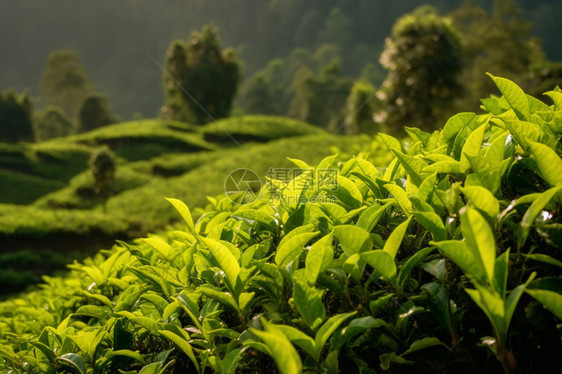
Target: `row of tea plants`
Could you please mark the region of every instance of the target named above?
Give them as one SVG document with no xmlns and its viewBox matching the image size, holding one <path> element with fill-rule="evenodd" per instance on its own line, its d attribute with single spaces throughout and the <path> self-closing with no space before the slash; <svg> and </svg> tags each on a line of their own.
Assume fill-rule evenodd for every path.
<svg viewBox="0 0 562 374">
<path fill-rule="evenodd" d="M 179 200 L 169 199 L 185 222 L 185 226 L 127 244 L 123 242 L 83 263 L 74 263 L 69 277 L 46 278 L 42 289 L 0 304 L 0 367 L 13 373 L 237 373 L 438 372 L 504 372 L 560 370 L 562 302 L 562 231 L 561 226 L 562 166 L 560 137 L 562 133 L 562 90 L 547 92 L 553 106 L 529 96 L 510 80 L 491 76 L 503 96 L 482 100 L 485 114 L 461 113 L 451 118 L 440 132 L 427 133 L 415 128 L 406 128 L 409 138 L 402 142 L 386 134 L 377 138 L 392 155 L 389 165 L 375 165 L 366 157 L 354 157 L 339 163 L 336 156 L 327 157 L 314 169 L 301 160 L 293 161 L 302 172 L 288 183 L 271 179 L 262 199 L 241 205 L 224 196 L 213 199 L 208 211 L 195 223 L 187 206 Z M 310 174 L 337 168 L 336 179 L 310 184 Z"/>
</svg>

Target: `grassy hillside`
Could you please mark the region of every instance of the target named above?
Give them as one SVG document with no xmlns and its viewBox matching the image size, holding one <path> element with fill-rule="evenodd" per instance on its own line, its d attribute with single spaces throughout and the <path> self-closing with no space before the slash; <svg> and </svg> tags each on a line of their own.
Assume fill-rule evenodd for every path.
<svg viewBox="0 0 562 374">
<path fill-rule="evenodd" d="M 107 126 L 87 133 L 60 138 L 36 144 L 25 143 L 14 145 L 0 144 L 0 203 L 20 205 L 0 205 L 0 217 L 4 217 L 4 226 L 0 233 L 1 254 L 12 253 L 22 260 L 31 248 L 58 255 L 73 252 L 65 258 L 68 263 L 75 256 L 82 258 L 97 248 L 111 245 L 115 239 L 128 239 L 165 226 L 177 218 L 163 198 L 169 196 L 183 198 L 195 207 L 204 207 L 207 203 L 206 197 L 223 193 L 223 182 L 231 171 L 239 167 L 251 167 L 262 176 L 269 167 L 286 167 L 290 165 L 286 155 L 293 155 L 314 163 L 329 153 L 329 146 L 348 148 L 353 144 L 367 142 L 368 138 L 349 138 L 332 136 L 324 131 L 304 123 L 279 117 L 249 116 L 222 120 L 218 123 L 198 127 L 175 121 L 153 120 L 134 121 Z M 107 215 L 103 212 L 101 199 L 95 194 L 93 177 L 88 167 L 89 155 L 98 147 L 109 147 L 118 159 L 112 195 L 107 204 Z M 37 271 L 33 277 L 20 272 L 33 267 L 34 260 L 11 265 L 10 259 L 0 271 L 0 278 L 11 279 L 7 284 L 22 286 L 29 280 L 37 281 Z M 46 273 L 50 262 L 39 268 Z M 59 260 L 52 262 L 53 267 L 60 268 Z M 2 292 L 17 291 L 10 286 Z"/>
</svg>

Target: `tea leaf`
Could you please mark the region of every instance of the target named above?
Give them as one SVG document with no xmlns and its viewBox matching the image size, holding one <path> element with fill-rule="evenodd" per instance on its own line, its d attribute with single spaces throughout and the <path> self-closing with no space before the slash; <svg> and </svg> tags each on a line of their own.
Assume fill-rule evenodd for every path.
<svg viewBox="0 0 562 374">
<path fill-rule="evenodd" d="M 300 358 L 294 347 L 280 329 L 263 319 L 261 320 L 265 330 L 261 331 L 253 328 L 251 330 L 257 337 L 261 339 L 268 348 L 281 374 L 300 374 L 302 371 L 302 363 Z"/>
<path fill-rule="evenodd" d="M 306 273 L 308 281 L 312 284 L 314 284 L 319 274 L 326 270 L 333 259 L 334 253 L 332 246 L 333 235 L 330 233 L 312 245 L 306 258 L 305 263 Z"/>
<path fill-rule="evenodd" d="M 492 285 L 494 277 L 494 270 L 496 254 L 495 239 L 491 228 L 486 220 L 475 210 L 466 206 L 460 211 L 461 230 L 466 241 L 467 247 L 471 252 L 474 259 L 485 270 L 488 280 Z"/>
</svg>

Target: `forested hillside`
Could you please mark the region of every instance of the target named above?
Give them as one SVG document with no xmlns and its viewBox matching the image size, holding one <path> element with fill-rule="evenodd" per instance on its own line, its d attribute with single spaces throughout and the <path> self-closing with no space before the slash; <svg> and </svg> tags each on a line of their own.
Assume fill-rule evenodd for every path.
<svg viewBox="0 0 562 374">
<path fill-rule="evenodd" d="M 156 116 L 163 101 L 161 86 L 161 70 L 150 60 L 149 55 L 162 63 L 169 42 L 176 38 L 186 39 L 192 30 L 199 30 L 205 24 L 214 23 L 219 27 L 224 45 L 233 47 L 243 62 L 244 83 L 248 84 L 255 79 L 254 74 L 263 69 L 275 58 L 288 59 L 292 56 L 304 53 L 316 56 L 320 65 L 328 63 L 334 55 L 340 58 L 343 75 L 353 80 L 361 76 L 370 78 L 378 86 L 384 78 L 384 73 L 377 62 L 395 19 L 423 4 L 436 6 L 440 14 L 446 15 L 458 8 L 464 0 L 406 0 L 402 1 L 340 0 L 262 0 L 166 1 L 165 5 L 150 0 L 100 0 L 95 2 L 60 0 L 46 4 L 30 0 L 5 0 L 0 3 L 0 42 L 5 53 L 0 54 L 0 86 L 2 90 L 12 87 L 19 91 L 28 87 L 35 98 L 40 94 L 39 84 L 46 61 L 52 51 L 62 49 L 75 49 L 82 58 L 89 76 L 100 92 L 107 94 L 117 113 L 125 119 L 130 119 L 135 114 L 150 117 Z M 533 24 L 532 34 L 542 39 L 548 59 L 555 61 L 562 60 L 557 38 L 562 33 L 561 26 L 556 17 L 562 12 L 562 4 L 555 0 L 519 0 L 523 18 Z M 238 104 L 245 112 L 252 108 L 247 99 L 241 98 Z M 474 1 L 491 13 L 491 1 Z M 45 104 L 44 100 L 38 103 L 39 108 Z"/>
</svg>

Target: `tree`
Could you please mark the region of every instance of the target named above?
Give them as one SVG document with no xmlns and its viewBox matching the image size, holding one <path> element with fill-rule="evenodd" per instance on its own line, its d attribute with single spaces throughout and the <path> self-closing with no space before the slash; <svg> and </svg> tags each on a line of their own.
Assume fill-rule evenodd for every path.
<svg viewBox="0 0 562 374">
<path fill-rule="evenodd" d="M 94 178 L 94 191 L 102 198 L 104 213 L 106 212 L 106 202 L 113 192 L 113 182 L 115 177 L 116 165 L 114 156 L 108 149 L 103 148 L 95 151 L 92 154 L 89 161 L 90 169 Z"/>
<path fill-rule="evenodd" d="M 36 120 L 33 125 L 34 136 L 36 141 L 41 141 L 53 138 L 70 135 L 76 131 L 75 127 L 69 119 L 65 115 L 59 107 L 48 107 L 44 112 L 38 115 Z"/>
<path fill-rule="evenodd" d="M 293 93 L 293 98 L 290 108 L 290 115 L 315 125 L 323 127 L 331 131 L 341 131 L 340 125 L 343 121 L 343 109 L 352 84 L 350 80 L 342 76 L 340 63 L 338 59 L 334 59 L 331 63 L 323 67 L 317 76 L 311 71 L 305 67 L 295 73 L 291 89 Z"/>
<path fill-rule="evenodd" d="M 269 76 L 262 72 L 255 74 L 248 83 L 244 92 L 244 105 L 245 109 L 248 113 L 259 114 L 278 115 L 280 114 L 279 101 L 281 94 L 281 88 L 274 84 L 269 77 Z"/>
<path fill-rule="evenodd" d="M 68 118 L 75 122 L 78 120 L 78 114 L 84 100 L 94 92 L 94 85 L 86 76 L 86 71 L 80 60 L 78 54 L 72 50 L 60 50 L 54 52 L 49 56 L 44 73 L 41 80 L 41 89 L 48 105 L 60 107 Z"/>
<path fill-rule="evenodd" d="M 544 54 L 539 40 L 531 36 L 532 24 L 522 17 L 522 11 L 514 0 L 494 0 L 493 9 L 491 14 L 479 6 L 473 1 L 469 0 L 458 9 L 449 15 L 454 26 L 462 36 L 462 56 L 465 62 L 462 72 L 461 79 L 466 86 L 462 102 L 478 106 L 479 98 L 487 97 L 489 92 L 494 92 L 494 83 L 484 74 L 488 72 L 523 83 L 528 77 L 531 66 L 544 58 Z"/>
<path fill-rule="evenodd" d="M 461 88 L 458 77 L 461 67 L 460 43 L 458 35 L 449 24 L 430 9 L 424 7 L 402 17 L 394 24 L 391 36 L 385 40 L 385 48 L 380 58 L 380 63 L 388 72 L 381 91 L 376 94 L 382 104 L 375 117 L 380 122 L 385 122 L 391 126 L 404 125 L 428 128 L 437 128 L 451 110 L 450 104 Z"/>
<path fill-rule="evenodd" d="M 378 129 L 373 120 L 374 104 L 376 99 L 374 95 L 376 91 L 375 87 L 367 81 L 360 80 L 353 84 L 351 91 L 346 101 L 346 105 L 345 109 L 346 115 L 344 124 L 345 126 L 345 132 L 348 134 L 357 134 L 361 133 L 374 134 Z"/>
<path fill-rule="evenodd" d="M 86 98 L 83 103 L 79 113 L 80 131 L 83 132 L 90 131 L 94 129 L 114 123 L 119 122 L 119 117 L 112 113 L 110 104 L 107 98 L 102 95 L 96 94 Z"/>
<path fill-rule="evenodd" d="M 162 117 L 167 118 L 202 124 L 214 119 L 229 116 L 240 79 L 240 64 L 231 47 L 221 51 L 218 29 L 210 26 L 205 26 L 200 33 L 194 31 L 187 46 L 181 41 L 173 41 L 168 51 L 166 61 L 166 69 L 164 73 L 166 102 L 162 110 Z"/>
<path fill-rule="evenodd" d="M 33 136 L 32 119 L 32 104 L 28 93 L 26 92 L 18 96 L 14 90 L 9 90 L 0 94 L 0 142 L 15 142 L 23 140 L 27 141 L 32 140 Z"/>
</svg>

